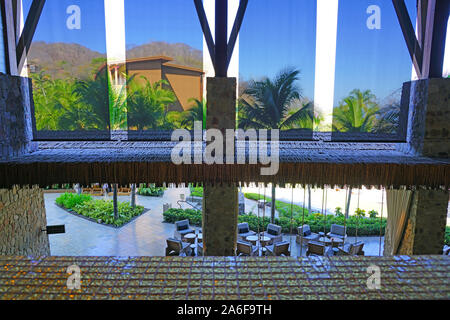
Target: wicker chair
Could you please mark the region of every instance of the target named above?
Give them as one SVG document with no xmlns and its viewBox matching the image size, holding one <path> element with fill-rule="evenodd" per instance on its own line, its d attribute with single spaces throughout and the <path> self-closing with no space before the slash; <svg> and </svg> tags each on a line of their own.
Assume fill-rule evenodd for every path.
<svg viewBox="0 0 450 320">
<path fill-rule="evenodd" d="M 333 255 L 333 252 L 331 248 L 328 248 L 323 244 L 319 242 L 315 241 L 309 241 L 308 244 L 308 248 L 306 252 L 306 256 L 314 255 L 321 256 L 329 256 Z"/>
<path fill-rule="evenodd" d="M 332 238 L 339 238 L 345 241 L 345 240 L 347 236 L 346 231 L 344 226 L 335 224 L 332 224 L 329 233 L 327 233 L 327 237 Z"/>
<path fill-rule="evenodd" d="M 248 242 L 238 240 L 237 242 L 236 255 L 239 256 L 245 255 L 250 256 L 258 256 L 258 248 L 250 243 Z"/>
<path fill-rule="evenodd" d="M 249 226 L 247 222 L 242 222 L 244 223 L 240 223 L 237 225 L 238 235 L 238 239 L 241 238 L 239 239 L 245 240 L 247 236 L 251 236 L 256 234 L 257 233 L 249 229 Z"/>
<path fill-rule="evenodd" d="M 298 234 L 296 237 L 296 242 L 299 244 L 303 245 L 303 243 L 307 244 L 309 241 L 313 241 L 317 240 L 320 236 L 316 233 L 312 233 L 309 225 L 305 225 L 298 227 Z"/>
<path fill-rule="evenodd" d="M 363 249 L 364 243 L 360 241 L 353 244 L 347 244 L 342 248 L 338 247 L 338 254 L 341 255 L 364 255 L 364 251 L 361 249 Z"/>
<path fill-rule="evenodd" d="M 183 220 L 175 222 L 175 227 L 176 229 L 174 233 L 174 237 L 177 239 L 183 240 L 184 235 L 189 234 L 187 233 L 192 233 L 196 232 L 194 230 L 190 228 L 189 221 L 190 220 L 187 219 Z"/>
<path fill-rule="evenodd" d="M 282 240 L 282 236 L 281 231 L 282 233 L 282 227 L 274 224 L 269 223 L 267 227 L 267 230 L 261 233 L 260 232 L 261 236 L 265 236 L 270 238 L 269 244 L 272 244 L 283 241 Z"/>
<path fill-rule="evenodd" d="M 165 252 L 166 256 L 170 256 L 174 255 L 179 256 L 187 256 L 191 255 L 192 251 L 191 250 L 190 244 L 182 242 L 181 240 L 172 238 L 166 239 L 167 245 Z"/>
<path fill-rule="evenodd" d="M 289 241 L 281 241 L 283 242 L 278 242 L 272 245 L 267 246 L 265 247 L 267 251 L 266 250 L 266 255 L 271 256 L 290 256 L 290 252 L 289 247 L 290 244 Z"/>
</svg>

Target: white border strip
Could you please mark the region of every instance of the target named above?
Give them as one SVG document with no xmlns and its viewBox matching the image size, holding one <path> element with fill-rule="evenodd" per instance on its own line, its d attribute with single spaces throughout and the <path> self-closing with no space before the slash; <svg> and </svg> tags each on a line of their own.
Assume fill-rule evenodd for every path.
<svg viewBox="0 0 450 320">
<path fill-rule="evenodd" d="M 315 69 L 315 77 L 314 98 L 315 106 L 324 116 L 324 129 L 331 129 L 332 122 L 334 101 L 336 51 L 338 18 L 338 4 L 339 0 L 317 0 L 316 54 Z"/>
<path fill-rule="evenodd" d="M 125 28 L 125 17 L 124 0 L 104 0 L 105 14 L 106 45 L 107 61 L 108 65 L 120 62 L 126 62 L 126 51 Z"/>
</svg>

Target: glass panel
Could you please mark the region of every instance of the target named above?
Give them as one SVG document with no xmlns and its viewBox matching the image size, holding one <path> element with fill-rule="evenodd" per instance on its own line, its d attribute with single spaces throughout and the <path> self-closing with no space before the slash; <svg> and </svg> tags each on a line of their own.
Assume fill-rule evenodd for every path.
<svg viewBox="0 0 450 320">
<path fill-rule="evenodd" d="M 393 5 L 390 1 L 356 0 L 344 0 L 339 2 L 338 33 L 337 42 L 332 140 L 343 140 L 370 141 L 374 140 L 393 141 L 404 141 L 406 137 L 406 131 L 409 97 L 405 96 L 405 103 L 401 103 L 403 83 L 412 79 L 412 64 Z M 407 3 L 412 21 L 416 20 L 415 9 L 415 0 L 408 0 Z"/>
<path fill-rule="evenodd" d="M 110 135 L 109 130 L 110 124 L 108 90 L 108 79 L 104 66 L 106 59 L 104 0 L 47 0 L 44 7 L 27 59 L 26 69 L 33 82 L 34 114 L 35 118 L 34 139 L 62 140 L 67 139 L 87 139 L 98 140 L 109 139 Z M 24 12 L 28 11 L 32 0 L 23 0 Z"/>
<path fill-rule="evenodd" d="M 179 128 L 193 129 L 194 121 L 202 121 L 205 115 L 203 57 L 203 36 L 201 28 L 193 2 L 184 0 L 156 1 L 125 0 L 126 52 L 126 63 L 118 63 L 114 71 L 117 76 L 114 86 L 119 90 L 126 85 L 127 89 L 127 115 L 128 139 L 160 140 L 170 139 L 171 130 Z"/>
<path fill-rule="evenodd" d="M 280 139 L 310 139 L 312 135 L 312 128 L 320 125 L 320 115 L 314 112 L 313 100 L 314 93 L 316 19 L 316 0 L 308 1 L 289 0 L 283 1 L 269 0 L 249 1 L 240 34 L 239 69 L 240 74 L 239 87 L 238 127 L 246 129 L 254 128 L 281 129 Z"/>
</svg>

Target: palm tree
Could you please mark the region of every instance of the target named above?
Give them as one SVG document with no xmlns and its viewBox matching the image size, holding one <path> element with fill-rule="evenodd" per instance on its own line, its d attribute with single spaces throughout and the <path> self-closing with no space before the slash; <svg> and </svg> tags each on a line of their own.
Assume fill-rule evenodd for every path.
<svg viewBox="0 0 450 320">
<path fill-rule="evenodd" d="M 204 128 L 205 124 L 206 104 L 206 100 L 201 101 L 197 99 L 193 98 L 188 101 L 190 101 L 194 103 L 194 104 L 190 109 L 184 112 L 183 113 L 183 118 L 181 122 L 181 126 L 185 128 L 190 129 L 194 128 L 194 122 L 197 121 L 202 121 L 202 128 Z"/>
<path fill-rule="evenodd" d="M 377 113 L 379 117 L 375 126 L 374 130 L 379 133 L 393 134 L 397 132 L 399 124 L 400 116 L 400 107 L 399 103 L 393 103 L 389 105 L 380 109 Z"/>
<path fill-rule="evenodd" d="M 306 102 L 301 102 L 304 109 L 309 109 L 309 113 L 308 113 L 307 117 L 302 117 L 297 121 L 292 123 L 288 128 L 291 129 L 307 129 L 316 131 L 320 130 L 321 124 L 324 120 L 324 116 L 316 110 L 314 110 L 314 106 L 313 102 L 309 101 L 304 101 Z M 298 110 L 291 109 L 288 114 L 291 115 L 293 114 Z"/>
<path fill-rule="evenodd" d="M 168 85 L 168 82 L 164 80 L 157 81 L 152 84 L 148 79 L 142 76 L 145 82 L 144 86 L 134 84 L 130 87 L 130 91 L 128 94 L 127 105 L 129 126 L 138 128 L 136 130 L 155 129 L 172 129 L 170 124 L 167 120 L 168 106 L 176 101 L 175 94 L 170 90 L 163 88 L 163 85 Z"/>
<path fill-rule="evenodd" d="M 64 111 L 58 104 L 64 104 L 64 100 L 72 100 L 72 87 L 68 84 L 74 82 L 69 79 L 65 81 L 61 80 L 52 80 L 50 76 L 42 70 L 38 73 L 31 73 L 30 77 L 32 78 L 33 84 L 33 98 L 35 109 L 36 126 L 37 130 L 59 130 L 59 120 Z M 69 101 L 68 105 L 70 105 L 74 101 Z"/>
<path fill-rule="evenodd" d="M 376 122 L 376 115 L 379 109 L 378 105 L 375 100 L 375 96 L 368 90 L 363 92 L 357 89 L 356 89 L 351 92 L 349 96 L 343 99 L 337 108 L 335 108 L 333 116 L 333 131 L 344 132 L 371 132 L 373 129 Z"/>
<path fill-rule="evenodd" d="M 293 106 L 301 104 L 300 100 L 301 96 L 301 90 L 296 84 L 300 71 L 289 68 L 281 72 L 272 80 L 267 78 L 260 81 L 251 81 L 246 89 L 240 99 L 241 115 L 239 119 L 239 127 L 245 129 L 251 128 L 260 129 L 281 129 L 288 128 L 294 123 L 300 120 L 307 121 L 313 118 L 311 104 L 302 104 L 293 114 L 291 110 Z"/>
<path fill-rule="evenodd" d="M 312 103 L 301 104 L 301 91 L 296 83 L 299 79 L 299 75 L 300 71 L 292 68 L 287 68 L 282 71 L 273 79 L 266 78 L 260 81 L 251 81 L 248 86 L 244 91 L 239 102 L 240 106 L 239 128 L 246 129 L 250 128 L 259 129 L 279 129 L 288 128 L 298 121 L 307 121 L 313 118 Z M 274 223 L 275 213 L 275 185 L 272 183 L 271 216 L 271 222 Z M 300 106 L 293 112 L 291 111 L 294 105 Z"/>
<path fill-rule="evenodd" d="M 109 99 L 110 91 L 108 77 L 108 73 L 104 67 L 104 70 L 96 74 L 96 75 L 93 79 L 83 80 L 78 80 L 76 83 L 76 87 L 74 91 L 79 97 L 79 103 L 89 107 L 91 113 L 88 119 L 85 120 L 89 122 L 89 127 L 102 130 L 111 130 L 110 121 Z"/>
</svg>

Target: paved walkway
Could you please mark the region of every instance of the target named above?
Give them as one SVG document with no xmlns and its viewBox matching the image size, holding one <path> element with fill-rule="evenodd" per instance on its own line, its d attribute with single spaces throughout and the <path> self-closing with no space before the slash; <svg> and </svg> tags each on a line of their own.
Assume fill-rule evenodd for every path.
<svg viewBox="0 0 450 320">
<path fill-rule="evenodd" d="M 166 189 L 163 197 L 151 197 L 137 196 L 137 204 L 141 205 L 150 210 L 123 227 L 118 229 L 98 224 L 73 215 L 55 205 L 55 199 L 61 194 L 44 194 L 47 214 L 47 225 L 65 224 L 66 234 L 49 235 L 51 255 L 62 256 L 159 256 L 165 255 L 166 239 L 173 236 L 174 224 L 163 223 L 163 203 L 171 203 L 173 208 L 179 208 L 177 202 L 180 198 L 180 193 L 189 194 L 189 188 Z M 357 238 L 364 241 L 366 255 L 378 255 L 379 249 L 379 237 Z M 295 242 L 295 236 L 284 236 L 284 240 L 291 241 L 291 255 L 296 256 L 300 255 L 300 248 Z M 129 196 L 118 196 L 119 202 L 131 200 Z M 355 242 L 355 237 L 349 237 L 348 242 Z M 301 250 L 304 257 L 306 250 L 305 245 Z M 382 238 L 382 246 L 385 239 Z M 246 201 L 246 211 L 248 211 Z"/>
</svg>

